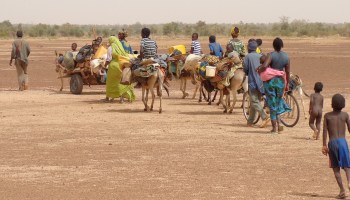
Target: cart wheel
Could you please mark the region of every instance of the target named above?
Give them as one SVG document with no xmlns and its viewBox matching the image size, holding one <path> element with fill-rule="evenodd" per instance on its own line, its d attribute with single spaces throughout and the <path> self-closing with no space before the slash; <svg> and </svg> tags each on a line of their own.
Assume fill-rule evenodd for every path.
<svg viewBox="0 0 350 200">
<path fill-rule="evenodd" d="M 71 77 L 70 82 L 70 89 L 71 93 L 76 94 L 81 94 L 83 89 L 83 80 L 81 76 L 82 75 L 77 74 L 73 74 Z"/>
</svg>

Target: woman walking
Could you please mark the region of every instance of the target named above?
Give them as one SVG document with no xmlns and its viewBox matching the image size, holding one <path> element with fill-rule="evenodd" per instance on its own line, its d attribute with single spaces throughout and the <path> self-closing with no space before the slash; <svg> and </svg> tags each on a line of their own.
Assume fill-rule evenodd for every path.
<svg viewBox="0 0 350 200">
<path fill-rule="evenodd" d="M 129 99 L 127 100 L 131 101 L 135 100 L 135 96 L 133 90 L 133 86 L 131 85 L 126 85 L 120 84 L 122 72 L 120 59 L 122 58 L 120 57 L 128 57 L 128 55 L 125 51 L 121 43 L 117 37 L 113 36 L 112 36 L 110 37 L 109 38 L 109 42 L 110 46 L 108 49 L 107 56 L 107 60 L 105 66 L 109 65 L 108 66 L 107 78 L 106 85 L 106 101 L 113 101 L 115 97 L 116 98 L 120 97 L 120 101 L 122 104 L 124 98 Z"/>
<path fill-rule="evenodd" d="M 279 115 L 292 110 L 289 107 L 283 99 L 284 91 L 288 89 L 289 78 L 290 74 L 290 61 L 287 53 L 286 53 L 281 50 L 283 47 L 283 40 L 278 37 L 274 39 L 273 44 L 274 51 L 268 54 L 265 62 L 256 70 L 260 73 L 264 71 L 268 67 L 281 71 L 284 71 L 286 76 L 286 83 L 282 76 L 276 76 L 269 80 L 263 83 L 268 106 L 270 110 L 270 115 L 272 126 L 271 133 L 276 134 L 284 129 L 279 126 Z"/>
</svg>

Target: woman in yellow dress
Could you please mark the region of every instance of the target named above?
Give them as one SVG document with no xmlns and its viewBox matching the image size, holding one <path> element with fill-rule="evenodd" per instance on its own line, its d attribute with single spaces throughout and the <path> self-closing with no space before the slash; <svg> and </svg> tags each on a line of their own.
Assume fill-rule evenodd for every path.
<svg viewBox="0 0 350 200">
<path fill-rule="evenodd" d="M 107 60 L 105 66 L 109 65 L 108 66 L 107 78 L 106 85 L 106 101 L 113 101 L 115 97 L 116 98 L 120 97 L 120 101 L 123 102 L 123 98 L 124 98 L 128 99 L 131 103 L 131 101 L 135 100 L 135 95 L 133 91 L 133 86 L 131 85 L 126 85 L 120 84 L 122 73 L 121 59 L 126 58 L 128 58 L 128 54 L 124 50 L 122 45 L 118 38 L 114 36 L 110 36 L 112 37 L 109 37 L 109 41 L 110 47 L 108 48 L 107 55 Z"/>
</svg>

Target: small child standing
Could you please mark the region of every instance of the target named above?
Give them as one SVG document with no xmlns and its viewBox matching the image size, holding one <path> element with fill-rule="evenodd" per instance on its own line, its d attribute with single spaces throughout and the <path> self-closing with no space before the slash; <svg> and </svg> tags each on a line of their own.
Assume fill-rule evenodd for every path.
<svg viewBox="0 0 350 200">
<path fill-rule="evenodd" d="M 262 41 L 262 39 L 256 39 L 256 41 L 258 45 L 256 52 L 259 54 L 262 54 L 263 53 L 261 49 Z"/>
<path fill-rule="evenodd" d="M 216 42 L 216 37 L 213 35 L 212 34 L 209 38 L 209 43 L 210 55 L 214 55 L 220 58 L 224 57 L 223 56 L 223 49 L 220 44 Z"/>
<path fill-rule="evenodd" d="M 193 54 L 198 55 L 202 54 L 201 46 L 198 40 L 198 33 L 193 33 L 192 36 L 192 40 L 190 53 Z"/>
<path fill-rule="evenodd" d="M 314 86 L 314 90 L 316 92 L 310 95 L 310 96 L 309 115 L 310 113 L 309 124 L 310 128 L 314 131 L 312 138 L 316 140 L 319 138 L 320 129 L 322 116 L 323 102 L 323 96 L 319 93 L 321 92 L 323 88 L 323 84 L 320 82 L 316 82 Z M 316 120 L 316 124 L 315 122 Z"/>
<path fill-rule="evenodd" d="M 77 49 L 77 44 L 76 43 L 72 43 L 71 46 L 71 50 L 73 51 L 71 51 L 73 55 L 73 59 L 75 60 L 77 55 L 79 51 Z"/>
<path fill-rule="evenodd" d="M 230 53 L 232 53 L 234 50 L 234 48 L 232 44 L 230 43 L 229 42 L 226 46 L 226 52 L 224 53 L 224 57 L 228 57 Z"/>
<path fill-rule="evenodd" d="M 345 138 L 346 126 L 347 124 L 348 132 L 350 132 L 350 121 L 348 113 L 340 111 L 345 107 L 345 98 L 339 94 L 335 94 L 332 98 L 332 105 L 333 111 L 329 112 L 324 115 L 323 132 L 323 142 L 322 153 L 325 155 L 329 154 L 329 162 L 330 166 L 333 170 L 336 180 L 340 189 L 340 194 L 335 198 L 342 199 L 346 197 L 344 188 L 340 172 L 340 167 L 344 169 L 345 171 L 348 183 L 348 187 L 350 190 L 349 180 L 350 182 L 350 162 L 349 151 L 347 142 Z M 327 132 L 329 138 L 328 147 L 326 146 L 327 138 Z"/>
</svg>

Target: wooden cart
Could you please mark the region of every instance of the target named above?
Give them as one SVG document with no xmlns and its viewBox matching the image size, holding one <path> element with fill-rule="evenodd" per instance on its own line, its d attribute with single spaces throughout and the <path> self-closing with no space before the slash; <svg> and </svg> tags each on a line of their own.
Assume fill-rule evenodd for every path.
<svg viewBox="0 0 350 200">
<path fill-rule="evenodd" d="M 74 69 L 72 70 L 67 70 L 63 65 L 58 62 L 58 56 L 56 52 L 56 71 L 59 75 L 58 77 L 61 81 L 61 86 L 60 91 L 64 90 L 63 89 L 63 78 L 70 78 L 70 92 L 73 94 L 81 94 L 83 89 L 84 84 L 85 85 L 89 85 L 89 87 L 92 85 L 103 85 L 106 83 L 102 80 L 104 79 L 103 74 L 100 74 L 100 70 L 103 66 L 104 64 L 103 60 L 100 60 L 100 66 L 95 66 L 94 68 L 91 64 L 91 58 L 85 60 L 85 62 L 81 63 L 77 63 Z"/>
</svg>

